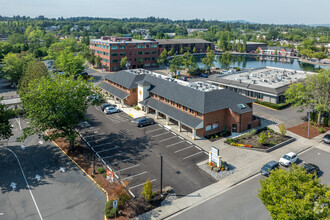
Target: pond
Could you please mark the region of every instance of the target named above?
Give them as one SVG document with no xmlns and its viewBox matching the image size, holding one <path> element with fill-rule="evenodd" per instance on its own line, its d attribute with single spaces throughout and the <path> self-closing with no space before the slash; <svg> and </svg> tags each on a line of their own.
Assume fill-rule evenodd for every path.
<svg viewBox="0 0 330 220">
<path fill-rule="evenodd" d="M 243 69 L 254 68 L 259 68 L 267 66 L 290 69 L 306 71 L 316 71 L 322 68 L 326 69 L 330 67 L 325 66 L 310 64 L 298 61 L 298 59 L 287 58 L 271 57 L 252 55 L 234 55 L 233 61 L 232 62 L 229 67 L 239 67 Z M 216 61 L 214 62 L 215 66 L 220 68 L 224 68 L 221 64 L 219 60 L 221 59 L 221 55 L 216 55 Z M 201 68 L 205 66 L 201 63 L 202 56 L 197 56 L 196 59 L 198 64 Z"/>
</svg>

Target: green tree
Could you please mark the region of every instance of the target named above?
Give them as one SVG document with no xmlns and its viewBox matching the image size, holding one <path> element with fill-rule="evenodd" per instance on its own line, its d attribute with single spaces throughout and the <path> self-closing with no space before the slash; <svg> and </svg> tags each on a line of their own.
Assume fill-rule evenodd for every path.
<svg viewBox="0 0 330 220">
<path fill-rule="evenodd" d="M 193 49 L 193 53 L 197 53 L 197 50 L 195 46 Z"/>
<path fill-rule="evenodd" d="M 172 73 L 176 74 L 178 70 L 181 70 L 182 68 L 182 57 L 180 56 L 176 56 L 170 61 L 170 65 L 169 68 Z"/>
<path fill-rule="evenodd" d="M 167 56 L 168 53 L 166 49 L 164 49 L 159 56 L 157 61 L 159 65 L 165 64 L 166 60 L 167 62 L 167 58 L 168 54 Z"/>
<path fill-rule="evenodd" d="M 18 83 L 27 66 L 29 62 L 34 62 L 35 60 L 34 56 L 30 53 L 24 52 L 18 54 L 10 53 L 5 56 L 3 60 L 4 65 L 2 68 L 2 73 L 4 77 L 5 78 L 12 81 L 13 82 Z"/>
<path fill-rule="evenodd" d="M 291 219 L 298 220 L 321 219 L 327 219 L 329 214 L 330 192 L 329 187 L 321 184 L 319 179 L 313 174 L 307 174 L 305 169 L 303 167 L 299 167 L 294 163 L 287 172 L 285 169 L 278 169 L 271 172 L 269 178 L 260 179 L 261 188 L 258 195 L 262 202 L 270 213 L 273 220 Z"/>
<path fill-rule="evenodd" d="M 314 54 L 313 52 L 313 57 L 317 58 L 319 60 L 326 58 L 327 58 L 327 57 L 326 53 L 322 52 L 315 52 Z"/>
<path fill-rule="evenodd" d="M 207 72 L 210 72 L 211 67 L 215 66 L 214 65 L 215 55 L 213 50 L 209 50 L 211 51 L 207 52 L 206 57 L 202 59 L 202 64 L 204 64 Z"/>
<path fill-rule="evenodd" d="M 71 74 L 75 75 L 80 73 L 84 71 L 85 67 L 84 64 L 85 60 L 82 55 L 73 53 L 68 49 L 64 49 L 59 55 L 56 60 L 55 65 L 57 68 L 68 74 Z"/>
<path fill-rule="evenodd" d="M 284 94 L 286 99 L 286 103 L 291 103 L 294 107 L 298 107 L 300 112 L 306 109 L 314 109 L 318 111 L 318 118 L 317 123 L 320 124 L 321 122 L 321 116 L 322 112 L 330 112 L 330 70 L 323 70 L 319 72 L 319 73 L 307 76 L 305 82 L 298 82 L 290 85 Z"/>
<path fill-rule="evenodd" d="M 40 61 L 35 61 L 37 62 L 32 62 L 28 63 L 27 67 L 24 73 L 20 79 L 18 86 L 19 92 L 19 94 L 23 94 L 27 92 L 30 81 L 31 82 L 42 77 L 47 75 L 48 71 L 48 69 L 44 63 Z"/>
<path fill-rule="evenodd" d="M 26 115 L 30 122 L 29 127 L 25 129 L 22 138 L 23 139 L 30 135 L 37 133 L 46 140 L 54 140 L 60 137 L 65 138 L 70 144 L 70 150 L 73 150 L 74 146 L 74 141 L 77 136 L 75 129 L 81 121 L 85 120 L 85 115 L 89 105 L 88 96 L 92 94 L 92 84 L 84 80 L 80 77 L 75 81 L 73 76 L 69 77 L 57 75 L 53 77 L 45 76 L 35 80 L 30 83 L 27 92 L 21 95 L 21 98 Z M 45 131 L 50 131 L 49 136 L 45 135 Z"/>
<path fill-rule="evenodd" d="M 185 53 L 184 52 L 183 46 L 182 48 L 181 46 L 180 53 L 181 54 Z"/>
<path fill-rule="evenodd" d="M 282 136 L 286 136 L 285 135 L 287 131 L 284 125 L 285 124 L 280 124 L 279 127 L 280 132 Z"/>
<path fill-rule="evenodd" d="M 97 56 L 96 55 L 95 61 L 96 59 L 96 64 L 98 68 L 102 68 L 102 64 L 101 59 L 102 61 L 101 57 Z"/>
<path fill-rule="evenodd" d="M 233 56 L 229 51 L 225 51 L 227 52 L 223 53 L 220 59 L 220 62 L 223 67 L 224 68 L 228 68 L 231 63 L 232 62 L 234 57 Z"/>
<path fill-rule="evenodd" d="M 258 138 L 258 142 L 261 144 L 264 144 L 266 140 L 266 137 L 265 132 L 261 132 L 260 135 L 259 140 Z"/>
<path fill-rule="evenodd" d="M 14 115 L 12 110 L 7 107 L 6 105 L 1 103 L 3 97 L 0 97 L 0 140 L 4 139 L 8 139 L 11 135 L 12 137 L 12 126 L 9 121 L 13 116 Z"/>
<path fill-rule="evenodd" d="M 256 51 L 257 54 L 261 53 L 260 52 L 259 48 L 257 48 Z"/>
<path fill-rule="evenodd" d="M 245 36 L 243 39 L 242 52 L 247 52 L 247 47 L 246 46 L 247 44 Z"/>
<path fill-rule="evenodd" d="M 127 56 L 123 58 L 121 58 L 120 62 L 120 66 L 123 70 L 126 66 L 127 60 Z"/>
<path fill-rule="evenodd" d="M 148 178 L 146 182 L 145 182 L 143 186 L 143 190 L 141 194 L 142 194 L 147 201 L 149 201 L 152 197 L 153 192 L 152 191 L 152 181 L 151 183 L 150 178 Z"/>
<path fill-rule="evenodd" d="M 182 64 L 185 68 L 186 70 L 187 68 L 188 73 L 192 73 L 198 66 L 194 56 L 192 54 L 191 56 L 189 52 L 186 52 L 182 58 Z"/>
<path fill-rule="evenodd" d="M 47 48 L 49 48 L 52 44 L 57 42 L 58 40 L 57 38 L 53 33 L 49 32 L 50 33 L 46 33 L 43 37 L 43 45 Z"/>
<path fill-rule="evenodd" d="M 276 49 L 274 53 L 276 55 L 278 55 L 278 51 Z"/>
<path fill-rule="evenodd" d="M 175 53 L 173 48 L 172 48 L 169 53 L 170 56 L 174 56 Z"/>
</svg>

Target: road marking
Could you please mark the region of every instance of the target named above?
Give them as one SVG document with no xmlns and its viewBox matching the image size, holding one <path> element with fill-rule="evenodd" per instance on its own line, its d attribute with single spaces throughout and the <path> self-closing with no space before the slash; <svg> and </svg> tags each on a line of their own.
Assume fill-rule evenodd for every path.
<svg viewBox="0 0 330 220">
<path fill-rule="evenodd" d="M 106 139 L 111 139 L 113 138 L 105 137 L 107 138 L 102 138 L 95 140 L 88 141 L 88 143 L 99 141 L 108 140 Z"/>
<path fill-rule="evenodd" d="M 105 134 L 102 132 L 100 133 L 95 133 L 91 135 L 85 136 L 83 137 L 86 138 L 93 137 L 98 135 Z M 98 131 L 93 131 L 96 132 Z"/>
<path fill-rule="evenodd" d="M 110 158 L 116 156 L 124 154 L 125 153 L 117 153 L 119 154 L 109 155 L 111 156 L 101 157 L 104 159 Z"/>
<path fill-rule="evenodd" d="M 41 220 L 43 220 L 43 219 L 40 212 L 34 197 L 28 182 L 22 167 L 20 162 L 16 154 L 10 149 L 3 147 L 1 148 L 4 149 L 5 149 L 10 151 L 15 157 L 18 163 L 23 176 L 26 183 L 27 187 L 29 191 L 33 201 L 38 213 Z"/>
<path fill-rule="evenodd" d="M 93 148 L 103 146 L 108 144 L 112 144 L 109 142 L 107 143 L 96 145 L 94 145 Z M 87 143 L 88 143 L 88 142 L 87 141 Z"/>
<path fill-rule="evenodd" d="M 144 185 L 146 183 L 142 183 L 137 185 L 136 185 L 129 188 L 130 189 L 131 189 Z M 154 179 L 149 182 L 153 182 L 157 180 L 155 179 Z"/>
<path fill-rule="evenodd" d="M 185 142 L 186 141 L 181 141 L 167 146 L 166 145 L 167 148 L 178 144 L 181 143 Z"/>
<path fill-rule="evenodd" d="M 187 141 L 186 140 L 187 143 L 192 144 L 191 142 Z"/>
<path fill-rule="evenodd" d="M 177 153 L 185 150 L 193 147 L 194 146 L 189 146 L 187 147 L 176 151 L 173 153 Z"/>
<path fill-rule="evenodd" d="M 194 147 L 197 148 L 199 150 L 201 150 L 201 148 L 197 146 Z"/>
<path fill-rule="evenodd" d="M 22 130 L 20 122 L 20 118 L 15 118 L 15 119 L 19 126 L 20 130 Z"/>
<path fill-rule="evenodd" d="M 184 140 L 184 138 L 180 136 L 178 137 L 183 140 Z"/>
<path fill-rule="evenodd" d="M 174 135 L 178 135 L 176 133 L 172 132 L 170 132 Z"/>
<path fill-rule="evenodd" d="M 130 179 L 140 175 L 142 175 L 148 172 L 146 171 L 140 173 L 124 178 L 120 179 L 123 180 Z"/>
<path fill-rule="evenodd" d="M 158 130 L 162 130 L 164 128 L 157 128 L 159 129 L 149 130 L 151 131 L 147 131 L 144 133 L 150 133 Z"/>
<path fill-rule="evenodd" d="M 0 216 L 4 215 L 4 213 L 0 213 Z"/>
<path fill-rule="evenodd" d="M 205 152 L 203 152 L 207 155 L 209 155 L 209 153 Z"/>
<path fill-rule="evenodd" d="M 165 128 L 165 130 L 169 131 L 169 129 Z"/>
<path fill-rule="evenodd" d="M 165 132 L 157 135 L 151 136 L 153 137 L 157 137 L 171 132 Z"/>
<path fill-rule="evenodd" d="M 176 136 L 173 136 L 168 138 L 158 141 L 160 142 L 163 142 L 171 139 L 176 138 Z"/>
<path fill-rule="evenodd" d="M 113 150 L 119 148 L 119 146 L 115 146 L 115 147 L 104 150 L 100 151 L 97 151 L 97 153 L 100 153 Z"/>
<path fill-rule="evenodd" d="M 183 158 L 183 160 L 187 159 L 194 156 L 199 154 L 203 152 L 201 151 L 198 152 L 189 156 Z"/>
<path fill-rule="evenodd" d="M 158 124 L 158 126 L 163 127 L 161 124 Z"/>
<path fill-rule="evenodd" d="M 121 169 L 122 170 L 115 171 L 115 173 L 119 172 L 130 169 L 141 165 L 139 164 L 135 165 L 133 165 L 133 166 Z"/>
</svg>

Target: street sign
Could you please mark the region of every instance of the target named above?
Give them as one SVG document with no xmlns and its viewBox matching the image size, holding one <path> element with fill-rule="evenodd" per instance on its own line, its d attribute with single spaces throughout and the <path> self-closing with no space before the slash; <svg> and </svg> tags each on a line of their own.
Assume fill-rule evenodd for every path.
<svg viewBox="0 0 330 220">
<path fill-rule="evenodd" d="M 112 171 L 108 170 L 107 169 L 106 175 L 107 173 L 107 179 L 111 181 L 112 183 L 114 176 L 114 175 Z"/>
<path fill-rule="evenodd" d="M 212 146 L 211 153 L 211 162 L 216 163 L 217 164 L 219 153 L 219 149 L 216 148 Z"/>
<path fill-rule="evenodd" d="M 113 208 L 117 208 L 118 206 L 118 202 L 119 201 L 115 200 L 113 202 Z"/>
</svg>

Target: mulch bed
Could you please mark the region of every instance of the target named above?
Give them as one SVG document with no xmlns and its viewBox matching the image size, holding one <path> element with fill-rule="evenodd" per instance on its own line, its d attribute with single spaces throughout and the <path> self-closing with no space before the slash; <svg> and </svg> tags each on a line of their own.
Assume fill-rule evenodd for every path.
<svg viewBox="0 0 330 220">
<path fill-rule="evenodd" d="M 95 173 L 93 176 L 93 167 L 92 156 L 94 152 L 87 146 L 79 136 L 75 141 L 74 151 L 69 151 L 69 143 L 65 142 L 65 138 L 59 138 L 55 141 L 59 148 L 60 148 L 72 159 L 90 176 L 96 181 L 98 185 L 102 187 L 108 194 L 108 200 L 112 200 L 116 199 L 116 194 L 119 188 L 123 186 L 115 181 L 111 183 L 99 173 L 98 174 L 97 170 L 100 166 L 105 168 L 101 160 L 95 156 Z M 144 198 L 137 198 L 131 199 L 124 204 L 123 207 L 118 208 L 123 212 L 119 217 L 118 213 L 116 219 L 129 219 L 135 217 L 153 209 L 160 206 L 161 202 L 166 196 L 162 197 L 158 194 L 153 196 L 151 200 L 147 204 L 147 208 Z"/>
<path fill-rule="evenodd" d="M 287 129 L 288 130 L 296 134 L 305 138 L 308 138 L 308 122 L 304 122 L 304 123 L 298 125 Z M 310 138 L 313 138 L 319 135 L 323 134 L 324 133 L 320 133 L 311 123 L 310 125 Z M 324 127 L 325 131 L 325 132 L 329 130 L 330 130 L 330 127 Z"/>
</svg>

